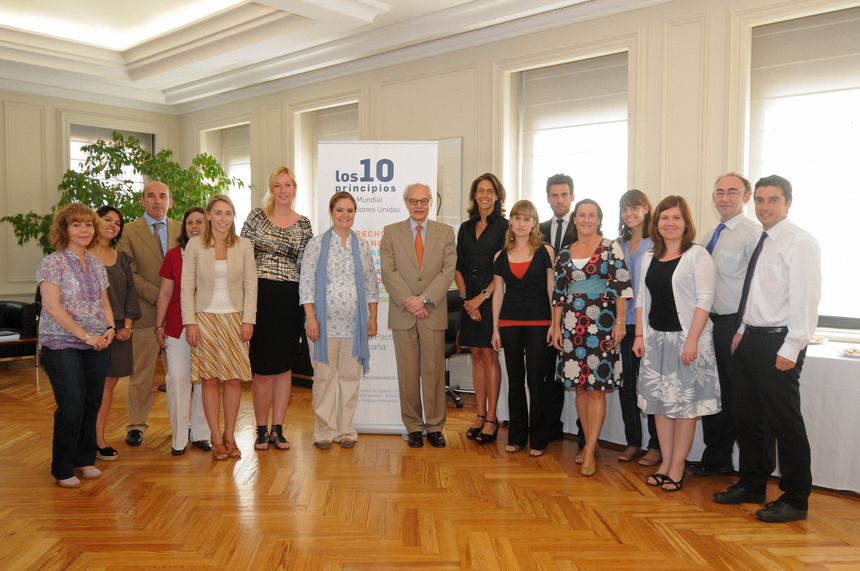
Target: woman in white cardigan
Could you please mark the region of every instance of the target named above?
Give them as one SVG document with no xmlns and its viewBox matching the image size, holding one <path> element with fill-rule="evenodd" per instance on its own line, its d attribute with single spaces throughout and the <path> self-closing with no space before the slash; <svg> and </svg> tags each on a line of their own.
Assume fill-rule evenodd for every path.
<svg viewBox="0 0 860 571">
<path fill-rule="evenodd" d="M 634 353 L 641 358 L 640 375 L 639 408 L 647 414 L 654 414 L 663 460 L 656 473 L 648 477 L 647 485 L 660 487 L 667 492 L 679 491 L 683 485 L 685 462 L 695 435 L 696 420 L 699 416 L 713 414 L 720 411 L 720 396 L 709 312 L 714 300 L 715 271 L 713 262 L 706 249 L 694 243 L 696 229 L 688 204 L 682 196 L 668 196 L 659 203 L 652 217 L 649 232 L 655 245 L 642 261 L 637 301 Z"/>
<path fill-rule="evenodd" d="M 213 459 L 241 458 L 241 452 L 236 445 L 234 435 L 241 394 L 241 381 L 252 380 L 247 346 L 256 320 L 257 294 L 257 276 L 251 240 L 237 236 L 235 229 L 235 208 L 227 195 L 214 195 L 208 202 L 205 213 L 206 218 L 202 237 L 191 238 L 186 246 L 182 272 L 181 301 L 183 323 L 186 328 L 186 338 L 191 347 L 191 377 L 193 382 L 202 381 L 204 412 L 211 431 Z M 220 411 L 222 402 L 219 384 L 223 384 L 224 432 L 220 431 Z"/>
</svg>

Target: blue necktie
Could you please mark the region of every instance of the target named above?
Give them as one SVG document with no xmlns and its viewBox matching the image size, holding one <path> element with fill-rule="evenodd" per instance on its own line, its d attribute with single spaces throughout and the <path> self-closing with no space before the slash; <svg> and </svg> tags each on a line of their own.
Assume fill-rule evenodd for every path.
<svg viewBox="0 0 860 571">
<path fill-rule="evenodd" d="M 712 237 L 706 248 L 709 254 L 712 254 L 714 248 L 717 242 L 722 231 L 726 227 L 724 223 L 720 223 L 716 228 Z"/>
</svg>

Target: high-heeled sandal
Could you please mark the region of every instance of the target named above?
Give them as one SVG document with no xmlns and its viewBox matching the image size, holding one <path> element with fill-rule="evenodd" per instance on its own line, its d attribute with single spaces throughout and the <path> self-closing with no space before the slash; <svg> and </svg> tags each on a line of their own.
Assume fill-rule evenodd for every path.
<svg viewBox="0 0 860 571">
<path fill-rule="evenodd" d="M 481 431 L 483 427 L 484 422 L 482 422 L 480 427 L 471 427 L 466 431 L 466 435 L 468 439 L 474 440 Z M 486 415 L 476 415 L 476 417 L 486 420 Z"/>
<path fill-rule="evenodd" d="M 254 446 L 255 450 L 266 450 L 269 448 L 268 435 L 268 429 L 267 425 L 258 425 L 256 428 L 257 433 L 257 437 Z"/>
<path fill-rule="evenodd" d="M 271 429 L 269 433 L 269 442 L 274 445 L 276 449 L 281 450 L 287 450 L 290 448 L 290 444 L 284 437 L 282 431 L 282 425 L 272 425 Z"/>
<path fill-rule="evenodd" d="M 241 451 L 236 444 L 235 440 L 228 440 L 225 436 L 224 441 L 224 445 L 226 446 L 227 454 L 229 458 L 237 459 L 241 459 Z"/>
<path fill-rule="evenodd" d="M 661 487 L 662 491 L 670 493 L 681 491 L 685 477 L 686 473 L 684 472 L 679 480 L 674 480 L 667 475 L 664 480 Z M 666 488 L 667 485 L 673 487 L 669 488 Z"/>
<path fill-rule="evenodd" d="M 213 459 L 219 461 L 226 461 L 228 458 L 228 452 L 224 444 L 225 443 L 218 444 L 213 442 L 211 445 L 212 446 L 211 451 Z"/>
<path fill-rule="evenodd" d="M 482 431 L 477 435 L 475 439 L 476 443 L 483 445 L 485 444 L 489 444 L 495 441 L 498 433 L 499 427 L 498 419 L 490 420 L 489 419 L 484 422 L 489 423 L 495 424 L 495 430 L 491 433 L 487 433 Z"/>
</svg>

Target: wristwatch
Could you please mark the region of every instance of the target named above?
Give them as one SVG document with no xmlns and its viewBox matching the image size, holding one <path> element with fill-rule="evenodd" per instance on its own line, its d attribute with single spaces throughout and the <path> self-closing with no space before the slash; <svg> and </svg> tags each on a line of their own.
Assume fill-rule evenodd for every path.
<svg viewBox="0 0 860 571">
<path fill-rule="evenodd" d="M 421 300 L 422 304 L 427 304 L 431 301 L 429 299 L 426 295 L 422 294 L 421 296 Z"/>
<path fill-rule="evenodd" d="M 485 290 L 487 289 L 483 289 L 481 293 L 482 293 L 485 298 L 485 299 L 489 299 L 491 296 L 492 295 Z"/>
</svg>

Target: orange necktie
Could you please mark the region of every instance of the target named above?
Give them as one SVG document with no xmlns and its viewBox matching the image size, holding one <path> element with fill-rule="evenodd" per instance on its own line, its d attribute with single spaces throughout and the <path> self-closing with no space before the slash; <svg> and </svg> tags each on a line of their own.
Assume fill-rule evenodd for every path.
<svg viewBox="0 0 860 571">
<path fill-rule="evenodd" d="M 420 224 L 416 226 L 416 230 L 417 228 L 415 243 L 416 252 L 417 256 L 418 266 L 420 269 L 422 261 L 424 248 L 421 232 L 422 228 Z"/>
</svg>

